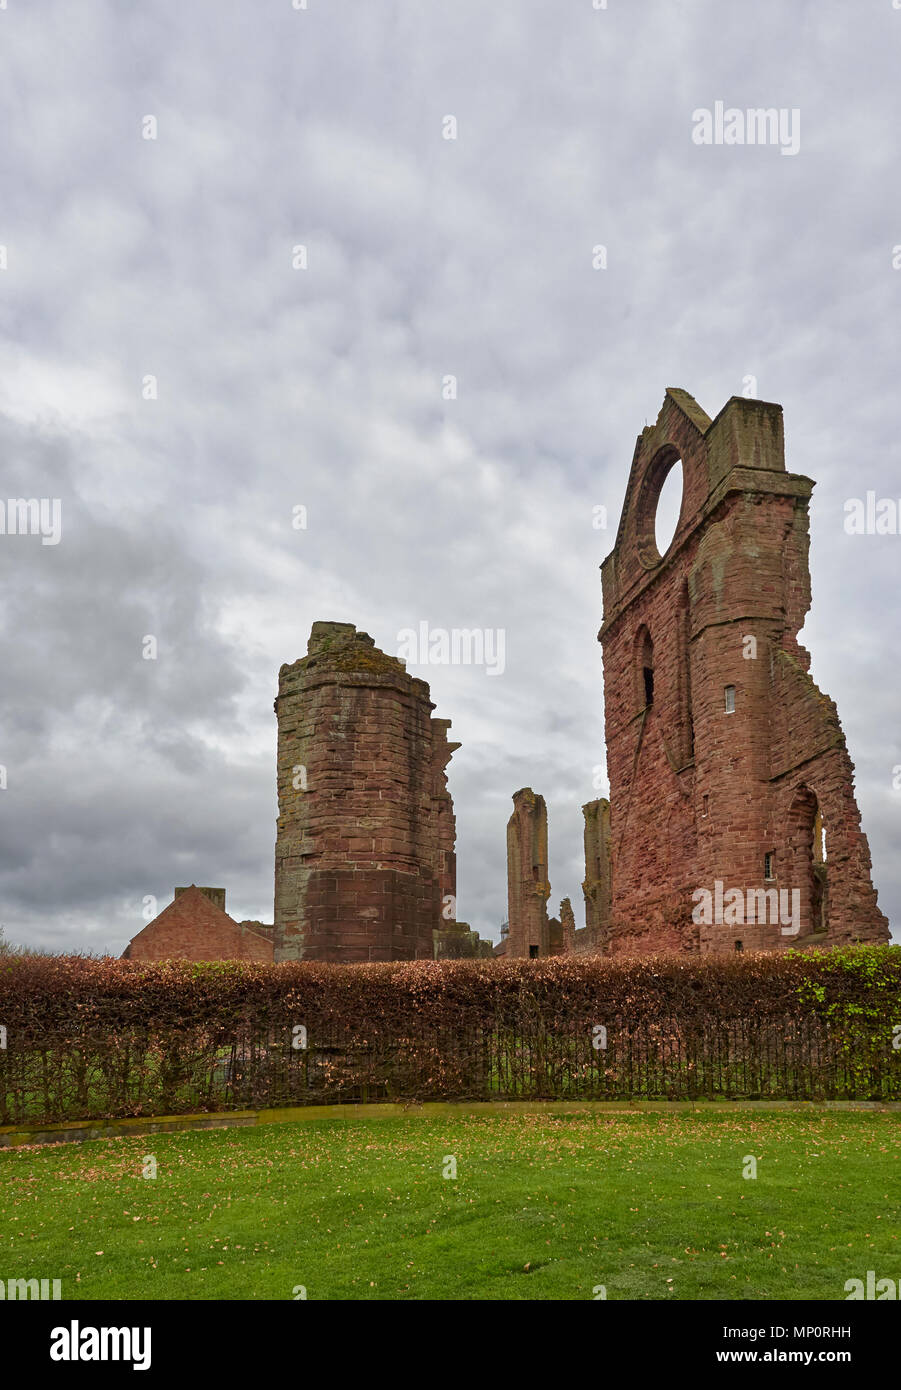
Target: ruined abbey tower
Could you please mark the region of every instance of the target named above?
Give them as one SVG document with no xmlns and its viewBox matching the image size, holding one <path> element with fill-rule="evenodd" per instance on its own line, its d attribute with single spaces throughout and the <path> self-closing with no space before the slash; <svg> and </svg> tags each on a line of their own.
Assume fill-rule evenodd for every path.
<svg viewBox="0 0 901 1390">
<path fill-rule="evenodd" d="M 437 932 L 445 939 L 454 935 L 456 881 L 454 811 L 444 772 L 457 745 L 446 738 L 450 721 L 433 718 L 428 684 L 407 674 L 403 661 L 377 650 L 371 637 L 346 623 L 315 622 L 305 657 L 281 668 L 275 706 L 278 722 L 278 821 L 276 846 L 274 931 L 276 960 L 383 961 L 434 958 Z M 461 942 L 447 946 L 463 952 L 470 935 L 461 929 Z"/>
<path fill-rule="evenodd" d="M 683 390 L 668 389 L 657 422 L 638 437 L 615 546 L 602 565 L 604 694 L 609 784 L 609 886 L 598 881 L 602 858 L 589 867 L 595 944 L 609 954 L 668 949 L 719 952 L 888 940 L 888 928 L 872 887 L 869 851 L 855 798 L 851 763 L 835 706 L 807 674 L 811 658 L 797 640 L 811 601 L 808 561 L 808 506 L 814 482 L 785 468 L 782 411 L 779 405 L 733 396 L 714 420 Z M 683 468 L 683 496 L 678 526 L 665 556 L 657 551 L 654 519 L 662 484 L 678 459 Z M 800 904 L 797 919 L 786 923 L 773 909 L 783 893 Z M 718 910 L 705 922 L 698 891 L 708 891 Z"/>
</svg>

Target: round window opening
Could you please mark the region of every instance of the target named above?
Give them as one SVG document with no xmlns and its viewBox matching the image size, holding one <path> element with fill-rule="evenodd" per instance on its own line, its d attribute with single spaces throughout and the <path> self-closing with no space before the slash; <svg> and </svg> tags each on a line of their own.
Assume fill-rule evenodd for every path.
<svg viewBox="0 0 901 1390">
<path fill-rule="evenodd" d="M 654 531 L 657 548 L 661 557 L 665 556 L 674 538 L 680 515 L 683 491 L 683 469 L 681 459 L 676 458 L 666 476 L 659 492 L 655 516 Z"/>
</svg>

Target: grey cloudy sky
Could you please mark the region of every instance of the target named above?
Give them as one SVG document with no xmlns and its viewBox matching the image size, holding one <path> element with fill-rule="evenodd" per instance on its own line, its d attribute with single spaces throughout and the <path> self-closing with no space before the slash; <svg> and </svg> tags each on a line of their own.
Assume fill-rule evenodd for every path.
<svg viewBox="0 0 901 1390">
<path fill-rule="evenodd" d="M 754 376 L 759 397 L 784 404 L 787 467 L 814 477 L 811 562 L 814 602 L 804 633 L 815 679 L 836 700 L 848 738 L 882 909 L 901 921 L 898 765 L 899 535 L 846 536 L 842 504 L 851 496 L 901 497 L 897 447 L 900 202 L 901 14 L 890 2 L 683 0 L 456 0 L 345 0 L 123 3 L 9 3 L 0 13 L 0 245 L 0 432 L 0 494 L 61 498 L 64 535 L 55 547 L 33 536 L 1 537 L 3 677 L 0 687 L 0 920 L 13 941 L 118 953 L 142 925 L 142 899 L 192 881 L 226 886 L 232 915 L 271 920 L 275 801 L 273 702 L 279 665 L 303 655 L 314 619 L 351 620 L 391 652 L 402 627 L 505 628 L 506 672 L 496 678 L 473 666 L 418 669 L 462 745 L 450 768 L 458 817 L 459 916 L 493 937 L 505 915 L 504 837 L 513 791 L 529 783 L 549 802 L 552 909 L 568 893 L 581 925 L 581 810 L 603 757 L 599 563 L 612 545 L 637 432 L 656 417 L 667 384 L 685 387 L 712 416 Z M 800 110 L 800 148 L 695 145 L 692 112 L 716 103 Z M 158 637 L 158 660 L 142 660 L 144 635 Z M 594 507 L 609 508 L 609 530 L 593 529 Z M 442 399 L 445 375 L 458 377 L 458 399 Z M 292 247 L 303 243 L 309 268 L 292 268 Z M 157 377 L 158 400 L 142 399 L 142 380 Z M 296 505 L 309 509 L 306 531 L 291 527 Z M 592 268 L 595 245 L 607 246 L 607 270 Z M 156 117 L 157 139 L 141 138 L 145 116 Z M 445 116 L 457 118 L 457 140 L 443 139 Z"/>
</svg>

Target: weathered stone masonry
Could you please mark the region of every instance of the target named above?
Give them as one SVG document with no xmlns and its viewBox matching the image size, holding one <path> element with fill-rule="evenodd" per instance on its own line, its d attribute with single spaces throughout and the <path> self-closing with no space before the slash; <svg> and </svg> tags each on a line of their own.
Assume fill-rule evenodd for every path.
<svg viewBox="0 0 901 1390">
<path fill-rule="evenodd" d="M 546 906 L 550 893 L 548 874 L 547 812 L 544 797 L 533 792 L 531 788 L 523 788 L 513 795 L 514 809 L 507 826 L 508 920 L 508 932 L 504 953 L 511 957 L 543 957 L 549 954 L 549 924 Z"/>
<path fill-rule="evenodd" d="M 505 937 L 494 950 L 494 954 L 514 958 L 534 958 L 568 954 L 579 948 L 576 941 L 587 934 L 576 931 L 573 911 L 569 897 L 561 900 L 559 918 L 548 918 L 547 903 L 550 894 L 547 813 L 545 799 L 530 788 L 524 788 L 513 795 L 514 809 L 507 826 L 508 919 Z"/>
<path fill-rule="evenodd" d="M 275 872 L 275 958 L 344 961 L 383 961 L 434 957 L 434 932 L 454 930 L 456 884 L 453 805 L 444 772 L 457 745 L 448 741 L 449 720 L 432 719 L 428 684 L 407 674 L 403 661 L 378 651 L 371 637 L 346 623 L 314 623 L 305 658 L 281 668 L 275 705 L 278 721 L 278 820 Z"/>
<path fill-rule="evenodd" d="M 610 808 L 608 799 L 601 798 L 582 806 L 584 821 L 584 848 L 586 875 L 582 885 L 585 911 L 585 928 L 575 932 L 575 950 L 601 954 L 606 950 L 611 906 L 610 831 Z"/>
<path fill-rule="evenodd" d="M 853 770 L 835 707 L 808 676 L 810 657 L 796 639 L 810 604 L 808 508 L 813 482 L 785 470 L 781 406 L 733 396 L 713 422 L 685 391 L 669 389 L 656 424 L 638 437 L 616 544 L 602 566 L 605 717 L 610 796 L 612 902 L 605 937 L 611 953 L 672 949 L 711 952 L 887 940 L 888 928 L 871 882 L 869 850 L 854 796 Z M 784 934 L 779 923 L 693 922 L 694 889 L 713 889 L 718 879 L 726 890 L 800 890 L 800 933 Z M 656 505 L 665 477 L 678 458 L 683 466 L 683 502 L 675 536 L 665 556 L 658 554 L 654 533 Z"/>
</svg>

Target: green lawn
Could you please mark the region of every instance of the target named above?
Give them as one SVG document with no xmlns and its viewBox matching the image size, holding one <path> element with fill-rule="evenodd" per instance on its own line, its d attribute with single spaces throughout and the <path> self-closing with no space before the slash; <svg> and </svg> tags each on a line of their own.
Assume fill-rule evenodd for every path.
<svg viewBox="0 0 901 1390">
<path fill-rule="evenodd" d="M 602 1284 L 609 1299 L 844 1299 L 846 1279 L 901 1276 L 899 1241 L 901 1114 L 765 1112 L 730 1110 L 719 1113 L 479 1116 L 329 1120 L 43 1147 L 0 1152 L 0 1278 L 61 1278 L 63 1298 L 290 1299 L 302 1284 L 308 1299 L 591 1299 Z M 757 1158 L 757 1179 L 742 1178 L 747 1155 Z M 153 1154 L 157 1178 L 142 1177 L 143 1157 Z M 456 1158 L 457 1178 L 443 1177 L 446 1155 Z"/>
</svg>

